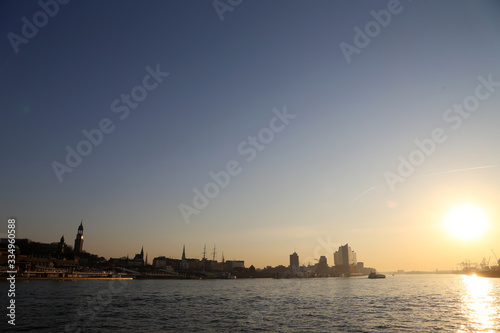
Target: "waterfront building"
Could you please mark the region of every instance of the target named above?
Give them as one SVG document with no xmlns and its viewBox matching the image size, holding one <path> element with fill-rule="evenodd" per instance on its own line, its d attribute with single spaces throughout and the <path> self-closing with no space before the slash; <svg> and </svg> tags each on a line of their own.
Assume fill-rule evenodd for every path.
<svg viewBox="0 0 500 333">
<path fill-rule="evenodd" d="M 145 266 L 144 255 L 143 246 L 140 253 L 135 255 L 133 259 L 129 259 L 128 254 L 127 257 L 117 258 L 110 258 L 108 262 L 116 267 L 141 267 Z"/>
<path fill-rule="evenodd" d="M 299 276 L 300 274 L 299 261 L 299 257 L 297 253 L 295 251 L 294 253 L 290 255 L 290 264 L 287 271 L 285 275 L 288 276 Z"/>
<path fill-rule="evenodd" d="M 293 270 L 297 270 L 299 267 L 299 258 L 297 253 L 295 251 L 294 253 L 290 255 L 290 268 Z"/>
<path fill-rule="evenodd" d="M 132 260 L 129 260 L 129 264 L 128 266 L 140 267 L 145 265 L 143 247 L 141 247 L 141 251 L 138 255 L 137 253 Z"/>
<path fill-rule="evenodd" d="M 377 272 L 376 271 L 374 268 L 368 267 L 364 267 L 364 263 L 362 262 L 358 262 L 357 265 L 357 272 L 362 274 L 363 275 L 368 275 L 373 272 Z"/>
<path fill-rule="evenodd" d="M 350 249 L 352 248 L 347 244 L 339 247 L 339 250 L 334 253 L 334 263 L 336 266 L 339 265 L 352 265 L 357 263 L 356 253 Z"/>
<path fill-rule="evenodd" d="M 236 269 L 237 270 L 244 270 L 244 261 L 242 260 L 228 260 L 224 263 L 226 264 L 226 268 L 228 272 L 232 272 Z"/>
<path fill-rule="evenodd" d="M 350 249 L 352 248 L 346 244 L 344 246 L 340 246 L 338 251 L 334 252 L 334 261 L 335 269 L 336 273 L 340 275 L 349 276 L 353 273 L 357 273 L 357 262 L 356 253 Z"/>
<path fill-rule="evenodd" d="M 58 244 L 58 250 L 59 258 L 60 260 L 62 256 L 63 257 L 66 251 L 67 246 L 65 242 L 64 236 L 62 236 L 59 243 Z"/>
<path fill-rule="evenodd" d="M 20 269 L 35 269 L 38 267 L 57 268 L 61 267 L 66 268 L 76 267 L 78 264 L 78 260 L 75 260 L 71 247 L 66 245 L 63 237 L 61 237 L 59 242 L 47 243 L 34 242 L 28 239 L 16 239 L 16 263 Z M 0 240 L 0 248 L 7 250 L 9 242 L 7 237 Z M 0 256 L 0 264 L 7 264 L 7 256 L 8 252 L 4 252 L 7 254 Z"/>
<path fill-rule="evenodd" d="M 318 276 L 324 276 L 322 277 L 328 276 L 328 267 L 327 260 L 326 256 L 321 256 L 317 265 L 317 267 L 316 272 Z"/>
<path fill-rule="evenodd" d="M 163 270 L 172 271 L 179 270 L 180 266 L 180 261 L 181 260 L 177 259 L 168 258 L 164 256 L 160 256 L 153 259 L 153 264 L 152 264 L 154 268 Z"/>
<path fill-rule="evenodd" d="M 167 259 L 165 256 L 161 256 L 153 259 L 153 264 L 152 264 L 154 268 L 163 269 L 165 269 L 167 265 Z"/>
</svg>

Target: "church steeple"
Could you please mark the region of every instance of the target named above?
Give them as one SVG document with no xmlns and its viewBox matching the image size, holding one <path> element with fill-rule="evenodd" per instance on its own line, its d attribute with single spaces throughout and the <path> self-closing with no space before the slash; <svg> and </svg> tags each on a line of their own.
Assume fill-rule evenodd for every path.
<svg viewBox="0 0 500 333">
<path fill-rule="evenodd" d="M 187 270 L 189 267 L 188 261 L 186 260 L 185 249 L 185 245 L 183 245 L 182 259 L 180 265 L 182 270 Z"/>
</svg>

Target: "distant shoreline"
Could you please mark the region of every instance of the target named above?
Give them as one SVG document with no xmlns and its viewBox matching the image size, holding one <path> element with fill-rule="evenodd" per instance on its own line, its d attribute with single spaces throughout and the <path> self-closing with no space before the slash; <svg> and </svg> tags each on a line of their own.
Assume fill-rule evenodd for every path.
<svg viewBox="0 0 500 333">
<path fill-rule="evenodd" d="M 16 277 L 16 281 L 19 280 L 131 280 L 134 278 L 128 277 L 18 277 L 20 276 Z"/>
<path fill-rule="evenodd" d="M 60 281 L 83 280 L 224 280 L 226 279 L 210 278 L 197 278 L 175 277 L 162 278 L 154 277 L 148 278 L 142 277 L 22 277 L 18 276 L 15 280 L 56 280 Z M 433 274 L 438 275 L 445 275 L 464 274 L 455 272 L 443 273 L 420 272 L 418 273 L 402 273 L 396 274 L 390 273 L 389 275 L 395 276 L 414 275 L 429 275 Z M 365 278 L 368 276 L 353 276 L 351 277 L 325 277 L 303 278 L 293 277 L 295 278 L 280 278 L 277 280 L 301 279 L 327 279 L 331 278 L 356 279 Z M 275 279 L 277 278 L 265 277 L 243 277 L 236 279 L 231 279 L 229 280 L 266 279 Z"/>
</svg>

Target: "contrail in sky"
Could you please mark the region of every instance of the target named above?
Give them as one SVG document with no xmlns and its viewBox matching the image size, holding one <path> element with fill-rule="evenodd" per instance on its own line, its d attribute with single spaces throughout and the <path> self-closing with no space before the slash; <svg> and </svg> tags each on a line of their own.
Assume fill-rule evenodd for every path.
<svg viewBox="0 0 500 333">
<path fill-rule="evenodd" d="M 365 191 L 354 198 L 353 201 L 355 201 L 362 196 L 376 188 L 376 186 L 373 187 Z"/>
<path fill-rule="evenodd" d="M 459 172 L 466 171 L 482 169 L 496 167 L 499 165 L 489 165 L 487 166 L 475 167 L 471 168 L 467 168 L 454 170 L 441 172 L 431 174 L 421 175 L 420 177 L 428 176 L 432 176 L 444 174 Z"/>
</svg>

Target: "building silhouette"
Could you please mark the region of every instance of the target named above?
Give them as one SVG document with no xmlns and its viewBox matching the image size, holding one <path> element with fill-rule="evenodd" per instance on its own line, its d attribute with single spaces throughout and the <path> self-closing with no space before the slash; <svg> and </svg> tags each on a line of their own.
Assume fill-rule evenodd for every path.
<svg viewBox="0 0 500 333">
<path fill-rule="evenodd" d="M 334 259 L 335 269 L 337 273 L 345 276 L 349 276 L 353 273 L 357 273 L 357 262 L 356 253 L 350 249 L 352 248 L 346 244 L 344 246 L 340 246 L 338 251 L 334 252 Z"/>
<path fill-rule="evenodd" d="M 185 270 L 189 269 L 189 264 L 186 258 L 185 251 L 185 245 L 183 245 L 183 249 L 181 262 L 180 264 L 181 270 Z"/>
<path fill-rule="evenodd" d="M 245 269 L 244 262 L 243 260 L 228 260 L 224 263 L 226 263 L 226 268 L 228 272 L 239 271 L 237 270 L 242 271 Z"/>
<path fill-rule="evenodd" d="M 144 254 L 143 247 L 141 247 L 141 251 L 140 254 L 136 254 L 134 258 L 134 259 L 131 260 L 135 263 L 135 266 L 144 266 L 145 264 L 144 258 Z"/>
<path fill-rule="evenodd" d="M 83 248 L 83 221 L 82 219 L 80 226 L 78 227 L 78 231 L 75 239 L 74 248 L 74 253 L 77 254 L 82 252 Z"/>
<path fill-rule="evenodd" d="M 144 267 L 146 263 L 144 259 L 144 251 L 142 246 L 140 253 L 136 254 L 135 255 L 133 259 L 129 259 L 128 253 L 126 257 L 118 258 L 110 258 L 109 261 L 110 264 L 116 267 Z"/>
<path fill-rule="evenodd" d="M 316 272 L 318 276 L 322 276 L 323 277 L 328 276 L 328 267 L 327 260 L 326 256 L 321 256 L 319 259 Z"/>
<path fill-rule="evenodd" d="M 298 270 L 299 266 L 299 258 L 297 253 L 295 251 L 294 253 L 290 255 L 290 267 L 292 271 L 294 271 Z"/>
</svg>

